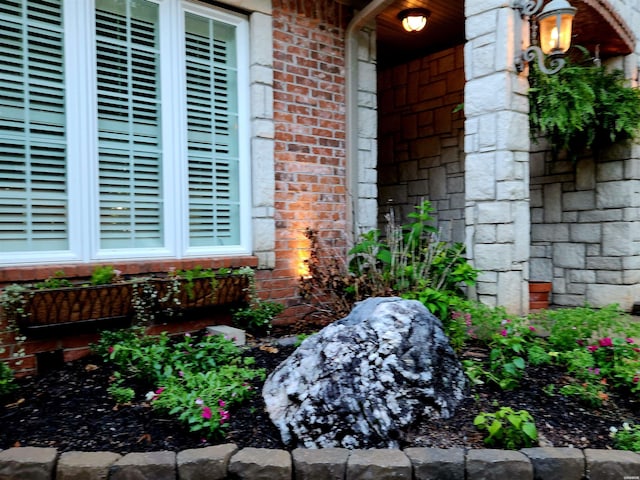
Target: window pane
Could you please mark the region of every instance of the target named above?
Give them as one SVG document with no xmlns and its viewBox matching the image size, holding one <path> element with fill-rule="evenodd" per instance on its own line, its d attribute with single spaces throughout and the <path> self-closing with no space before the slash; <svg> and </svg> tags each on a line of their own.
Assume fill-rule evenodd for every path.
<svg viewBox="0 0 640 480">
<path fill-rule="evenodd" d="M 99 155 L 100 248 L 143 248 L 163 246 L 162 219 L 162 189 L 161 178 L 162 168 L 158 39 L 159 35 L 158 5 L 145 0 L 96 0 L 96 7 Z"/>
<path fill-rule="evenodd" d="M 68 206 L 66 160 L 65 107 L 63 64 L 63 27 L 61 0 L 12 0 L 0 2 L 0 139 L 0 205 L 0 241 L 4 252 L 20 252 L 68 249 Z"/>
<path fill-rule="evenodd" d="M 186 34 L 187 119 L 188 127 L 189 215 L 190 246 L 236 245 L 240 243 L 238 152 L 238 114 L 235 27 L 187 12 L 185 20 Z"/>
</svg>

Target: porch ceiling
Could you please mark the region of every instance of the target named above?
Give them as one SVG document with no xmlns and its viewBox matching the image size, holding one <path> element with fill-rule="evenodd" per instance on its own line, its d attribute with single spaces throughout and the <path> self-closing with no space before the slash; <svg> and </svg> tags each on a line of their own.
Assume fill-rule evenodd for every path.
<svg viewBox="0 0 640 480">
<path fill-rule="evenodd" d="M 464 43 L 465 39 L 464 24 L 464 0 L 397 0 L 377 17 L 378 63 L 381 69 L 407 62 L 414 59 Z M 593 54 L 598 44 L 601 58 L 605 59 L 613 56 L 630 54 L 633 50 L 633 37 L 622 19 L 609 9 L 607 0 L 569 0 L 578 9 L 574 22 L 573 45 L 583 45 Z M 431 11 L 431 16 L 425 30 L 417 33 L 406 33 L 397 18 L 398 13 L 406 8 L 425 8 Z"/>
</svg>

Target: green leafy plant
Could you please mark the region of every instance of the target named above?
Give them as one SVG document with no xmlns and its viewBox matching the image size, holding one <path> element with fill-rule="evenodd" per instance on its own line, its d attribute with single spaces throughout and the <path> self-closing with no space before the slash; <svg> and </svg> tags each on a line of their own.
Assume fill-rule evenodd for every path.
<svg viewBox="0 0 640 480">
<path fill-rule="evenodd" d="M 212 269 L 206 269 L 198 265 L 192 269 L 182 270 L 177 270 L 171 273 L 171 276 L 185 280 L 183 287 L 187 293 L 188 297 L 192 299 L 194 298 L 194 280 L 202 278 L 209 278 L 215 283 L 216 272 Z M 228 269 L 223 270 L 219 274 L 225 274 Z"/>
<path fill-rule="evenodd" d="M 235 365 L 224 365 L 213 371 L 184 372 L 181 377 L 168 377 L 159 389 L 155 391 L 151 400 L 154 408 L 176 416 L 188 425 L 190 431 L 202 431 L 213 436 L 219 434 L 227 425 L 231 415 L 230 410 L 233 406 L 242 402 L 254 393 L 249 382 L 256 378 L 264 379 L 264 372 Z"/>
<path fill-rule="evenodd" d="M 571 351 L 580 346 L 586 346 L 596 339 L 609 336 L 626 338 L 627 337 L 634 337 L 640 334 L 640 324 L 633 321 L 631 317 L 620 309 L 618 305 L 613 304 L 597 309 L 592 308 L 588 306 L 563 309 L 546 310 L 530 315 L 529 318 L 532 323 L 540 326 L 550 333 L 547 340 L 551 348 L 560 352 Z"/>
<path fill-rule="evenodd" d="M 1 397 L 11 392 L 17 388 L 15 383 L 14 376 L 13 372 L 9 366 L 6 362 L 0 362 L 0 397 Z"/>
<path fill-rule="evenodd" d="M 187 334 L 177 339 L 171 339 L 166 333 L 156 336 L 145 335 L 143 327 L 116 331 L 104 331 L 93 349 L 115 367 L 114 382 L 109 391 L 117 403 L 126 403 L 135 398 L 136 392 L 131 392 L 126 383 L 129 378 L 137 378 L 158 386 L 145 396 L 153 408 L 176 416 L 187 424 L 191 431 L 202 431 L 208 435 L 215 436 L 226 426 L 231 414 L 231 407 L 245 400 L 254 393 L 250 381 L 257 378 L 264 379 L 264 370 L 254 368 L 255 360 L 249 357 L 243 358 L 238 347 L 221 335 L 205 335 L 201 337 Z"/>
<path fill-rule="evenodd" d="M 409 223 L 405 225 L 398 224 L 392 211 L 386 217 L 387 223 L 384 236 L 380 230 L 373 230 L 364 234 L 348 253 L 347 263 L 336 260 L 339 256 L 319 252 L 320 246 L 317 232 L 307 229 L 307 236 L 311 242 L 311 254 L 307 264 L 309 273 L 300 279 L 300 292 L 303 299 L 313 301 L 312 307 L 321 309 L 323 314 L 336 318 L 343 316 L 350 311 L 354 303 L 368 297 L 395 295 L 422 301 L 433 313 L 443 318 L 448 314 L 452 296 L 463 297 L 463 286 L 475 284 L 478 273 L 464 258 L 464 247 L 461 243 L 448 244 L 440 240 L 438 231 L 433 225 L 433 209 L 429 201 L 425 201 L 408 215 Z"/>
<path fill-rule="evenodd" d="M 514 411 L 512 408 L 503 406 L 493 413 L 482 412 L 474 418 L 474 424 L 478 429 L 487 431 L 489 435 L 484 440 L 486 444 L 500 446 L 509 449 L 517 449 L 534 445 L 538 438 L 537 431 L 534 420 L 530 413 L 525 410 Z"/>
<path fill-rule="evenodd" d="M 271 331 L 273 319 L 284 310 L 284 305 L 276 302 L 268 301 L 264 301 L 257 299 L 248 306 L 248 307 L 236 310 L 233 314 L 233 321 L 235 325 L 248 331 L 255 334 L 267 334 Z"/>
<path fill-rule="evenodd" d="M 635 137 L 640 129 L 640 90 L 627 85 L 622 70 L 608 71 L 605 67 L 575 63 L 570 63 L 554 75 L 544 75 L 536 67 L 532 68 L 529 76 L 531 87 L 529 92 L 531 129 L 533 134 L 548 137 L 554 153 L 566 149 L 575 160 L 577 154 L 588 148 L 596 150 L 617 142 Z"/>
<path fill-rule="evenodd" d="M 636 452 L 640 451 L 640 425 L 626 422 L 622 424 L 621 430 L 615 427 L 610 427 L 610 435 L 613 439 L 614 448 L 621 450 L 626 450 Z"/>
<path fill-rule="evenodd" d="M 38 289 L 49 289 L 66 287 L 70 287 L 73 285 L 65 276 L 64 271 L 60 270 L 54 273 L 54 275 L 41 282 L 38 282 L 33 286 Z"/>
<path fill-rule="evenodd" d="M 124 404 L 129 403 L 133 400 L 135 396 L 135 392 L 133 388 L 129 387 L 125 387 L 115 384 L 108 386 L 107 390 L 110 396 L 120 405 Z"/>
<path fill-rule="evenodd" d="M 121 272 L 112 266 L 96 266 L 92 272 L 90 283 L 93 285 L 105 285 L 115 283 L 121 280 Z"/>
<path fill-rule="evenodd" d="M 566 396 L 575 396 L 582 403 L 590 407 L 599 407 L 609 399 L 609 396 L 607 392 L 607 386 L 606 379 L 595 376 L 593 379 L 586 378 L 582 380 L 577 380 L 563 386 L 559 390 L 560 393 Z"/>
</svg>

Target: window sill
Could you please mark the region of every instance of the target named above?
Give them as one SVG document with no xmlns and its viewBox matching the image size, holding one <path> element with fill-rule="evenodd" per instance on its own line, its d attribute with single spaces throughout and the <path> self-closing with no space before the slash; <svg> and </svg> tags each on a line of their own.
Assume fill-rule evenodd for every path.
<svg viewBox="0 0 640 480">
<path fill-rule="evenodd" d="M 77 278 L 90 277 L 94 268 L 99 265 L 112 265 L 126 276 L 165 272 L 173 268 L 180 270 L 187 270 L 199 266 L 206 268 L 218 269 L 223 267 L 230 268 L 251 267 L 255 269 L 258 265 L 258 258 L 254 256 L 245 256 L 221 257 L 211 257 L 162 260 L 110 262 L 74 264 L 60 264 L 29 266 L 18 266 L 0 267 L 0 284 L 7 284 L 15 282 L 26 282 L 43 280 L 52 276 L 59 271 L 63 271 L 65 278 Z"/>
</svg>

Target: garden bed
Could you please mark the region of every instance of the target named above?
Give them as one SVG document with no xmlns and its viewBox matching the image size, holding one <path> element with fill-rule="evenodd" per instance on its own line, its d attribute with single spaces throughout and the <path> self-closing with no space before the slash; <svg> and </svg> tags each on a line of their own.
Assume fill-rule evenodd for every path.
<svg viewBox="0 0 640 480">
<path fill-rule="evenodd" d="M 168 450 L 176 451 L 220 443 L 234 442 L 240 447 L 287 448 L 280 442 L 278 430 L 269 422 L 260 394 L 233 412 L 223 437 L 216 441 L 206 440 L 196 433 L 191 433 L 173 417 L 160 416 L 140 394 L 130 405 L 115 406 L 107 391 L 112 370 L 97 357 L 88 357 L 67 364 L 42 376 L 18 380 L 19 390 L 4 398 L 0 407 L 0 449 L 16 446 L 54 447 L 61 451 L 77 450 L 126 452 Z M 560 447 L 569 446 L 580 448 L 613 448 L 608 429 L 613 426 L 620 428 L 622 422 L 640 423 L 640 406 L 635 395 L 614 392 L 600 409 L 587 408 L 570 397 L 545 393 L 551 383 L 562 383 L 565 371 L 558 366 L 547 365 L 528 369 L 519 389 L 504 391 L 484 384 L 473 387 L 453 418 L 446 420 L 421 420 L 409 431 L 407 443 L 403 447 L 411 446 L 484 448 L 483 435 L 473 426 L 473 419 L 480 411 L 493 412 L 498 405 L 528 410 L 536 421 L 541 445 Z M 256 366 L 271 371 L 294 350 L 292 346 L 254 345 L 246 354 L 256 358 Z M 476 349 L 466 351 L 463 355 L 483 354 Z M 146 391 L 154 387 L 141 385 L 137 391 Z M 259 389 L 262 385 L 257 381 L 252 387 Z"/>
</svg>

